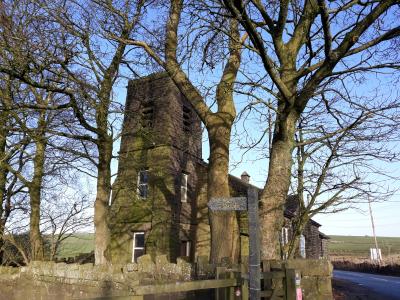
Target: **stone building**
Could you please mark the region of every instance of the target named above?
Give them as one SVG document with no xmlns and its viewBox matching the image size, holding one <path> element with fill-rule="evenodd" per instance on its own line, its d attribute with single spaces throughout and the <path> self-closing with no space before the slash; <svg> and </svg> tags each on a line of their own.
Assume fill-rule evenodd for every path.
<svg viewBox="0 0 400 300">
<path fill-rule="evenodd" d="M 107 252 L 113 263 L 122 263 L 134 261 L 144 253 L 155 254 L 167 254 L 172 262 L 179 256 L 184 256 L 193 261 L 197 256 L 209 256 L 210 238 L 210 231 L 208 223 L 207 194 L 207 165 L 202 159 L 202 129 L 200 120 L 189 103 L 180 92 L 166 73 L 157 73 L 150 76 L 129 82 L 121 141 L 118 173 L 113 188 L 110 216 L 111 244 Z M 311 221 L 305 232 L 306 256 L 311 258 L 322 256 L 322 244 L 318 230 L 319 224 Z M 240 179 L 229 175 L 232 196 L 245 195 L 249 184 L 249 175 L 245 172 Z M 246 216 L 239 214 L 241 231 L 242 255 L 247 255 Z M 314 247 L 318 242 L 320 246 Z"/>
</svg>

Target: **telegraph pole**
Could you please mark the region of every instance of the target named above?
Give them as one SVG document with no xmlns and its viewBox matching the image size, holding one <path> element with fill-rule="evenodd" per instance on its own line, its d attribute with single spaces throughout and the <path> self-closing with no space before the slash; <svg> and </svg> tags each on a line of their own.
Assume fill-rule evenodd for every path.
<svg viewBox="0 0 400 300">
<path fill-rule="evenodd" d="M 371 222 L 373 233 L 375 244 L 376 254 L 378 262 L 379 264 L 381 260 L 381 254 L 380 256 L 379 249 L 377 239 L 375 231 L 375 227 L 374 222 L 372 211 L 370 197 L 368 196 L 369 211 L 370 213 Z"/>
</svg>

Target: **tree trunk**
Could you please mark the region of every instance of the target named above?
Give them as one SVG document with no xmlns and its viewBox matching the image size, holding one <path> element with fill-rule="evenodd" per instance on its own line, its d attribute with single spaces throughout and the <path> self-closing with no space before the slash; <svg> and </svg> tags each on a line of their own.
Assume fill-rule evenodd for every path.
<svg viewBox="0 0 400 300">
<path fill-rule="evenodd" d="M 208 173 L 208 199 L 217 198 L 225 198 L 230 197 L 228 177 L 229 159 L 229 146 L 231 126 L 231 122 L 225 122 L 218 118 L 217 122 L 220 123 L 208 127 L 209 136 L 210 154 Z M 215 263 L 220 262 L 221 258 L 228 257 L 233 262 L 237 262 L 239 254 L 239 231 L 237 218 L 235 211 L 229 212 L 223 211 L 215 212 L 209 211 L 209 216 L 211 231 L 211 247 L 210 262 Z"/>
<path fill-rule="evenodd" d="M 261 233 L 261 255 L 262 259 L 280 259 L 281 255 L 280 244 L 280 234 L 284 219 L 284 207 L 290 185 L 292 160 L 292 153 L 294 146 L 294 136 L 298 114 L 293 108 L 287 112 L 283 111 L 279 114 L 276 122 L 270 157 L 268 177 L 266 184 L 261 197 L 260 217 Z"/>
<path fill-rule="evenodd" d="M 111 193 L 111 171 L 110 167 L 112 155 L 112 139 L 109 135 L 104 138 L 99 139 L 98 148 L 99 155 L 96 198 L 94 208 L 95 241 L 95 264 L 106 264 L 109 260 L 106 250 L 109 245 L 110 237 L 110 231 L 108 225 L 109 201 Z"/>
<path fill-rule="evenodd" d="M 0 123 L 2 124 L 0 128 L 0 265 L 2 264 L 3 258 L 3 247 L 4 243 L 3 239 L 4 229 L 3 210 L 4 201 L 6 197 L 6 192 L 7 170 L 4 165 L 6 146 L 6 138 L 7 134 L 5 112 L 0 112 Z"/>
<path fill-rule="evenodd" d="M 31 211 L 30 218 L 30 233 L 31 255 L 31 260 L 44 260 L 44 252 L 43 241 L 40 230 L 40 211 L 41 193 L 43 178 L 45 157 L 46 143 L 47 142 L 40 138 L 35 142 L 36 147 L 36 151 L 34 159 L 34 173 L 33 178 L 31 182 L 28 187 L 29 188 L 30 204 Z"/>
</svg>

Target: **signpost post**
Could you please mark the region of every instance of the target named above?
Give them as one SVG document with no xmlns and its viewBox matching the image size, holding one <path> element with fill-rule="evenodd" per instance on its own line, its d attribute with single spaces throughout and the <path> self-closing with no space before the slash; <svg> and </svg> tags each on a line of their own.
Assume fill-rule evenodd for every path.
<svg viewBox="0 0 400 300">
<path fill-rule="evenodd" d="M 248 211 L 249 237 L 249 295 L 251 300 L 260 300 L 260 288 L 261 284 L 260 279 L 260 247 L 259 224 L 258 201 L 258 194 L 257 189 L 253 187 L 248 187 L 248 197 L 220 198 L 212 198 L 208 204 L 209 209 L 216 211 Z"/>
<path fill-rule="evenodd" d="M 250 187 L 248 190 L 248 213 L 249 235 L 249 295 L 251 300 L 260 300 L 260 287 L 261 283 L 260 274 L 260 247 L 259 224 L 258 201 L 258 193 L 256 189 Z"/>
</svg>

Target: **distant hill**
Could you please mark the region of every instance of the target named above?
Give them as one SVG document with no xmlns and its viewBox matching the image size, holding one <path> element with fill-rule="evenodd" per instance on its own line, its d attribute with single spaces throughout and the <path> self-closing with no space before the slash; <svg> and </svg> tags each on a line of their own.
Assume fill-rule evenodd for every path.
<svg viewBox="0 0 400 300">
<path fill-rule="evenodd" d="M 94 250 L 94 233 L 77 233 L 63 241 L 60 248 L 59 252 L 57 256 L 59 258 L 65 258 L 78 256 L 80 254 L 85 253 L 89 253 Z"/>
<path fill-rule="evenodd" d="M 369 249 L 374 247 L 374 240 L 372 236 L 341 236 L 331 235 L 328 243 L 329 255 L 332 256 L 348 256 L 369 257 L 370 250 Z M 377 237 L 378 245 L 382 252 L 382 256 L 393 255 L 400 255 L 400 237 Z"/>
</svg>

